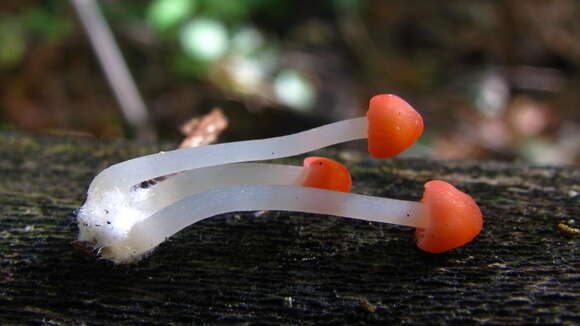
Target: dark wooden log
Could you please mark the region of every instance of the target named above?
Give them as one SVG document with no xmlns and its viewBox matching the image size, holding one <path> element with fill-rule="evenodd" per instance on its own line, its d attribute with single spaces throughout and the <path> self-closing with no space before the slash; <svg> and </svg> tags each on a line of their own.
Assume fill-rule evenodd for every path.
<svg viewBox="0 0 580 326">
<path fill-rule="evenodd" d="M 484 213 L 485 225 L 482 234 L 470 244 L 447 253 L 434 255 L 420 251 L 415 247 L 412 229 L 326 216 L 272 211 L 258 217 L 252 213 L 233 213 L 208 219 L 188 228 L 161 245 L 152 255 L 136 265 L 116 265 L 100 260 L 70 245 L 77 232 L 73 211 L 82 204 L 87 186 L 98 171 L 115 162 L 163 149 L 159 146 L 113 141 L 0 133 L 0 325 L 38 324 L 59 325 L 202 325 L 207 324 L 258 325 L 425 324 L 480 324 L 493 325 L 516 324 L 576 325 L 580 323 L 580 276 L 578 256 L 578 237 L 559 230 L 559 223 L 578 227 L 580 211 L 580 169 L 572 167 L 543 167 L 491 162 L 442 162 L 418 160 L 373 160 L 351 153 L 322 152 L 318 154 L 340 157 L 352 170 L 355 187 L 352 192 L 418 201 L 425 181 L 436 178 L 449 181 L 475 198 Z M 299 158 L 285 161 L 300 164 Z"/>
</svg>

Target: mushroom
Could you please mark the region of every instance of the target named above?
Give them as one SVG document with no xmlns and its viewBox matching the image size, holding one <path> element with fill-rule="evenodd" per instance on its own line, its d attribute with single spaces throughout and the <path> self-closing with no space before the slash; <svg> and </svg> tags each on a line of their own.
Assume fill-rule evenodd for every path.
<svg viewBox="0 0 580 326">
<path fill-rule="evenodd" d="M 423 121 L 421 116 L 406 102 L 396 95 L 384 94 L 372 97 L 367 116 L 333 123 L 291 135 L 259 140 L 253 140 L 219 144 L 183 149 L 148 155 L 132 159 L 110 166 L 97 175 L 90 184 L 87 196 L 87 202 L 100 201 L 106 196 L 106 192 L 114 190 L 126 195 L 133 186 L 143 181 L 184 171 L 232 163 L 273 159 L 297 155 L 339 143 L 360 139 L 368 138 L 368 147 L 371 155 L 380 158 L 390 157 L 398 154 L 413 144 L 423 132 Z"/>
<path fill-rule="evenodd" d="M 482 229 L 482 214 L 474 200 L 448 183 L 436 180 L 425 183 L 425 192 L 421 202 L 415 202 L 360 195 L 323 189 L 283 185 L 242 185 L 216 188 L 187 197 L 164 208 L 132 225 L 124 235 L 110 242 L 101 248 L 100 256 L 118 263 L 126 263 L 138 260 L 168 238 L 190 225 L 207 218 L 229 212 L 264 210 L 293 211 L 341 216 L 365 221 L 387 223 L 415 227 L 418 247 L 428 252 L 439 253 L 461 246 L 472 240 Z"/>
<path fill-rule="evenodd" d="M 377 158 L 384 158 L 396 156 L 414 144 L 423 131 L 423 121 L 421 116 L 415 111 L 411 105 L 397 96 L 389 94 L 373 96 L 370 101 L 369 108 L 367 112 L 368 124 L 368 149 L 370 154 Z"/>
<path fill-rule="evenodd" d="M 331 159 L 320 157 L 307 157 L 304 161 L 303 167 L 271 164 L 249 163 L 235 163 L 186 171 L 155 184 L 144 187 L 133 187 L 132 191 L 124 193 L 116 189 L 105 192 L 100 202 L 88 201 L 80 209 L 77 216 L 80 231 L 78 240 L 98 248 L 109 245 L 124 237 L 134 224 L 170 205 L 187 197 L 219 187 L 225 187 L 237 185 L 258 185 L 262 184 L 277 185 L 290 185 L 348 192 L 352 183 L 348 169 L 341 164 Z"/>
<path fill-rule="evenodd" d="M 148 211 L 152 213 L 164 207 L 189 196 L 215 188 L 239 185 L 258 185 L 262 184 L 275 185 L 292 185 L 325 189 L 338 191 L 349 192 L 352 184 L 351 176 L 347 168 L 338 162 L 328 158 L 312 156 L 304 159 L 302 167 L 289 165 L 254 163 L 234 163 L 185 171 L 173 177 L 169 178 L 150 187 L 134 189 L 135 193 L 132 202 L 128 204 Z"/>
<path fill-rule="evenodd" d="M 272 159 L 295 155 L 346 141 L 367 138 L 370 155 L 381 158 L 397 155 L 413 144 L 423 132 L 423 119 L 406 101 L 394 95 L 384 94 L 371 98 L 367 116 L 334 123 L 291 135 L 267 139 L 237 142 L 184 149 L 140 157 L 116 164 L 100 172 L 90 184 L 86 200 L 77 217 L 79 224 L 79 241 L 88 243 L 98 249 L 102 257 L 117 262 L 128 262 L 137 260 L 173 234 L 189 225 L 206 218 L 227 212 L 261 210 L 299 211 L 335 215 L 373 221 L 412 226 L 426 231 L 416 233 L 426 239 L 430 236 L 430 220 L 427 215 L 430 205 L 344 193 L 350 189 L 351 181 L 349 172 L 339 163 L 321 158 L 307 158 L 302 168 L 241 162 Z M 150 187 L 139 187 L 140 182 L 164 176 L 164 181 Z M 434 247 L 425 241 L 425 250 Z"/>
<path fill-rule="evenodd" d="M 483 219 L 482 214 L 477 204 L 470 196 L 465 193 L 460 191 L 452 185 L 443 181 L 437 180 L 426 182 L 422 201 L 428 210 L 429 222 L 427 226 L 417 228 L 415 233 L 418 247 L 428 252 L 435 253 L 440 253 L 463 245 L 469 242 L 480 233 L 483 226 Z"/>
</svg>

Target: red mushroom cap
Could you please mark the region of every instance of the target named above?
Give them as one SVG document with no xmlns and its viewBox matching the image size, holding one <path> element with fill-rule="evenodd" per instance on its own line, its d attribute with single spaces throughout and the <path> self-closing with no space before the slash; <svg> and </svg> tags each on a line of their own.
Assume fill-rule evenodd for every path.
<svg viewBox="0 0 580 326">
<path fill-rule="evenodd" d="M 427 207 L 430 218 L 429 225 L 424 229 L 416 229 L 417 246 L 421 249 L 433 253 L 440 253 L 463 245 L 469 242 L 480 233 L 483 225 L 482 214 L 478 206 L 470 196 L 460 191 L 452 185 L 443 181 L 438 180 L 430 181 L 425 184 L 425 190 L 422 201 Z"/>
<path fill-rule="evenodd" d="M 349 192 L 352 184 L 351 176 L 347 168 L 343 165 L 333 160 L 327 158 L 311 156 L 313 157 L 308 157 L 304 160 L 303 179 L 302 186 L 336 191 Z"/>
<path fill-rule="evenodd" d="M 371 98 L 367 113 L 368 125 L 368 150 L 373 157 L 380 158 L 385 158 L 394 156 L 402 152 L 414 144 L 422 133 L 424 126 L 422 117 L 412 106 L 396 95 L 388 94 L 381 94 Z"/>
</svg>

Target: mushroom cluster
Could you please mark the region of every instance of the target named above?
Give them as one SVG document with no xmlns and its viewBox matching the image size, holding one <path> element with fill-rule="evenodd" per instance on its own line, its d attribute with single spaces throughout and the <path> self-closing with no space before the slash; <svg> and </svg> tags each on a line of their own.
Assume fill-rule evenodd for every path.
<svg viewBox="0 0 580 326">
<path fill-rule="evenodd" d="M 396 156 L 414 144 L 423 131 L 423 118 L 406 102 L 396 95 L 382 94 L 371 98 L 366 117 L 341 121 L 291 135 L 266 139 L 227 143 L 178 150 L 139 157 L 110 166 L 97 175 L 90 184 L 86 201 L 79 211 L 77 218 L 80 232 L 78 240 L 95 249 L 101 257 L 117 263 L 136 262 L 169 237 L 186 227 L 203 219 L 228 212 L 266 210 L 297 211 L 347 217 L 356 219 L 416 227 L 417 247 L 429 252 L 439 253 L 461 246 L 473 239 L 482 229 L 482 215 L 474 200 L 448 183 L 436 180 L 426 183 L 423 198 L 419 203 L 349 193 L 352 181 L 348 169 L 336 161 L 320 157 L 307 157 L 302 167 L 244 162 L 266 160 L 296 155 L 347 141 L 367 138 L 369 154 L 379 159 Z M 143 182 L 156 179 L 164 181 L 151 184 Z"/>
</svg>

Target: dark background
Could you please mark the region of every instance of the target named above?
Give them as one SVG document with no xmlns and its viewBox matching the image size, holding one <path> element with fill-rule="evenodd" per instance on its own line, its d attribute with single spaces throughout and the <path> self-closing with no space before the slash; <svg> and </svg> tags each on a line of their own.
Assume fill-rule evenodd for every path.
<svg viewBox="0 0 580 326">
<path fill-rule="evenodd" d="M 370 95 L 383 92 L 399 94 L 413 104 L 426 119 L 426 132 L 409 155 L 439 158 L 459 158 L 521 160 L 542 164 L 580 164 L 580 2 L 574 0 L 482 1 L 419 1 L 339 0 L 329 1 L 267 0 L 223 1 L 201 0 L 177 0 L 137 1 L 101 0 L 99 4 L 114 34 L 147 106 L 157 139 L 177 143 L 181 137 L 177 128 L 191 118 L 206 113 L 215 106 L 220 107 L 229 119 L 229 127 L 219 140 L 229 141 L 282 135 L 325 123 L 364 114 Z M 139 133 L 123 115 L 72 5 L 67 1 L 3 0 L 0 5 L 0 130 L 15 129 L 38 133 L 70 134 L 109 138 L 135 138 Z"/>
</svg>

